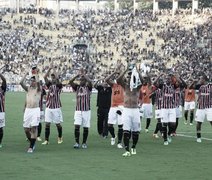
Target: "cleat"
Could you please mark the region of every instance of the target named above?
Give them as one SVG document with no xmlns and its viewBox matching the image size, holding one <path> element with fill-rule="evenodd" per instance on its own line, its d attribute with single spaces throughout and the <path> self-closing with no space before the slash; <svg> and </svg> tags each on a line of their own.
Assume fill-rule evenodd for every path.
<svg viewBox="0 0 212 180">
<path fill-rule="evenodd" d="M 194 125 L 192 124 L 194 123 L 190 123 L 190 126 Z"/>
<path fill-rule="evenodd" d="M 30 147 L 27 151 L 27 153 L 33 153 L 33 149 L 31 148 Z"/>
<path fill-rule="evenodd" d="M 50 142 L 46 140 L 41 144 L 44 145 L 48 145 L 49 143 Z"/>
<path fill-rule="evenodd" d="M 164 141 L 164 145 L 167 146 L 169 144 L 168 141 Z"/>
<path fill-rule="evenodd" d="M 197 142 L 200 143 L 202 142 L 201 138 L 197 138 Z"/>
<path fill-rule="evenodd" d="M 172 141 L 172 139 L 170 135 L 168 138 L 168 143 L 171 143 Z"/>
<path fill-rule="evenodd" d="M 132 155 L 136 155 L 137 153 L 136 154 L 136 149 L 135 148 L 131 148 L 131 153 Z"/>
<path fill-rule="evenodd" d="M 82 145 L 82 149 L 87 149 L 87 144 L 83 143 Z"/>
<path fill-rule="evenodd" d="M 118 149 L 122 149 L 123 147 L 124 146 L 120 143 L 118 143 L 117 146 Z"/>
<path fill-rule="evenodd" d="M 184 124 L 187 125 L 187 121 L 184 121 Z"/>
<path fill-rule="evenodd" d="M 145 132 L 148 133 L 150 131 L 147 129 L 145 129 Z"/>
<path fill-rule="evenodd" d="M 37 141 L 41 142 L 42 141 L 41 137 L 37 137 Z"/>
<path fill-rule="evenodd" d="M 58 144 L 62 144 L 63 142 L 62 136 L 60 139 L 58 136 Z"/>
<path fill-rule="evenodd" d="M 177 133 L 175 132 L 171 135 L 173 136 L 177 136 Z"/>
<path fill-rule="evenodd" d="M 115 145 L 115 138 L 111 138 L 111 145 Z"/>
<path fill-rule="evenodd" d="M 1 149 L 3 147 L 1 143 L 0 146 Z"/>
<path fill-rule="evenodd" d="M 75 143 L 73 147 L 76 149 L 79 149 L 80 148 L 80 144 L 79 143 Z"/>
<path fill-rule="evenodd" d="M 123 157 L 127 157 L 131 156 L 130 152 L 128 151 L 127 151 L 123 154 L 122 155 Z"/>
<path fill-rule="evenodd" d="M 159 138 L 158 134 L 153 134 L 153 137 L 157 139 Z"/>
</svg>

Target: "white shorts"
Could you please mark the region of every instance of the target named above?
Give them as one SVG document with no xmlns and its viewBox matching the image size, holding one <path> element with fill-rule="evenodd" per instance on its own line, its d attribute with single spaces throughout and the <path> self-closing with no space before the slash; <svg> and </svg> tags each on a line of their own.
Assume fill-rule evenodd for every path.
<svg viewBox="0 0 212 180">
<path fill-rule="evenodd" d="M 175 122 L 176 122 L 176 112 L 175 108 L 170 108 L 172 109 L 161 109 L 161 115 L 162 113 L 161 121 L 162 123 Z"/>
<path fill-rule="evenodd" d="M 139 112 L 139 108 L 124 108 L 123 113 L 123 130 L 132 131 L 136 132 L 141 130 L 141 126 Z"/>
<path fill-rule="evenodd" d="M 117 106 L 119 107 L 111 107 L 109 111 L 108 122 L 108 124 L 114 124 L 112 125 L 116 124 L 121 125 L 123 124 L 122 118 L 123 114 L 123 108 L 125 107 L 121 106 Z M 122 114 L 121 115 L 117 114 L 117 111 L 121 111 Z"/>
<path fill-rule="evenodd" d="M 157 109 L 159 110 L 155 110 L 155 119 L 158 119 L 162 117 L 161 110 L 162 109 Z"/>
<path fill-rule="evenodd" d="M 88 111 L 75 111 L 74 118 L 74 125 L 80 125 L 80 126 L 90 128 L 91 110 L 90 112 L 90 110 Z"/>
<path fill-rule="evenodd" d="M 40 109 L 39 107 L 37 108 L 25 108 L 24 116 L 23 125 L 24 128 L 29 128 L 34 127 L 39 125 L 40 119 Z"/>
<path fill-rule="evenodd" d="M 182 116 L 182 106 L 177 107 L 175 108 L 176 112 L 176 118 L 181 118 Z"/>
<path fill-rule="evenodd" d="M 195 108 L 195 101 L 190 101 L 192 102 L 185 102 L 184 106 L 184 110 L 194 110 Z"/>
<path fill-rule="evenodd" d="M 53 123 L 58 124 L 62 122 L 63 122 L 63 118 L 61 108 L 52 109 L 48 108 L 46 108 L 45 113 L 45 122 L 49 123 Z"/>
<path fill-rule="evenodd" d="M 5 125 L 5 112 L 0 112 L 0 128 L 4 127 Z"/>
<path fill-rule="evenodd" d="M 205 118 L 207 118 L 207 121 L 212 121 L 212 108 L 208 108 L 206 109 L 198 109 L 196 110 L 195 121 L 200 122 L 204 122 Z"/>
<path fill-rule="evenodd" d="M 142 104 L 141 108 L 139 109 L 140 113 L 140 116 L 143 118 L 152 118 L 153 117 L 152 108 L 152 104 L 151 103 L 149 104 Z"/>
<path fill-rule="evenodd" d="M 44 111 L 40 111 L 40 122 L 44 122 L 45 120 L 45 116 Z"/>
</svg>

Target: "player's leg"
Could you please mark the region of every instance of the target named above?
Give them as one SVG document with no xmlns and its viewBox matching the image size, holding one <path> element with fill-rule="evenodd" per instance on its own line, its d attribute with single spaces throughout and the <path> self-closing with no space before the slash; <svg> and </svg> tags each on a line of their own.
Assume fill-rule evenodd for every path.
<svg viewBox="0 0 212 180">
<path fill-rule="evenodd" d="M 87 111 L 83 112 L 83 124 L 82 122 L 83 128 L 83 137 L 82 148 L 85 149 L 87 148 L 87 140 L 89 132 L 90 124 L 91 115 L 91 111 Z"/>
<path fill-rule="evenodd" d="M 28 150 L 29 153 L 33 152 L 33 151 L 35 148 L 35 144 L 37 137 L 37 126 L 33 126 L 32 128 L 31 126 L 30 132 L 31 136 L 29 149 Z"/>
<path fill-rule="evenodd" d="M 131 149 L 131 154 L 136 154 L 136 147 L 139 137 L 139 131 L 132 131 L 132 137 L 133 143 Z"/>
<path fill-rule="evenodd" d="M 112 137 L 111 138 L 111 145 L 115 145 L 115 133 L 114 124 L 116 124 L 118 120 L 117 108 L 113 107 L 111 109 L 110 107 L 108 122 L 108 130 Z"/>
<path fill-rule="evenodd" d="M 184 119 L 184 124 L 187 124 L 188 119 L 188 115 L 190 107 L 189 103 L 187 102 L 185 102 L 184 105 L 184 115 L 185 121 Z"/>
<path fill-rule="evenodd" d="M 87 127 L 83 127 L 83 137 L 82 148 L 85 149 L 87 148 L 87 143 L 86 145 L 87 141 L 87 140 L 89 132 L 89 128 Z"/>
<path fill-rule="evenodd" d="M 45 127 L 45 141 L 41 144 L 46 145 L 49 143 L 50 130 L 50 127 L 51 123 L 50 122 L 46 122 Z"/>
<path fill-rule="evenodd" d="M 37 129 L 38 129 L 38 133 L 37 138 L 38 141 L 41 141 L 41 137 L 40 139 L 42 128 L 42 123 L 40 122 Z"/>
<path fill-rule="evenodd" d="M 164 122 L 162 122 L 162 129 L 161 127 L 164 141 L 164 145 L 168 145 L 167 136 L 167 131 L 168 123 Z"/>
<path fill-rule="evenodd" d="M 159 138 L 158 133 L 159 130 L 161 132 L 162 131 L 162 127 L 161 120 L 160 118 L 157 118 L 157 122 L 155 130 L 153 134 L 153 137 L 158 138 Z"/>
<path fill-rule="evenodd" d="M 190 110 L 190 125 L 193 125 L 194 115 L 194 109 Z"/>
<path fill-rule="evenodd" d="M 101 108 L 98 108 L 97 113 L 97 130 L 99 135 L 103 136 L 103 116 Z"/>
<path fill-rule="evenodd" d="M 193 125 L 194 115 L 195 106 L 195 102 L 191 102 L 190 109 L 190 125 Z"/>
<path fill-rule="evenodd" d="M 107 138 L 108 134 L 108 116 L 109 110 L 107 109 L 104 110 L 103 123 L 103 137 L 106 138 Z"/>
<path fill-rule="evenodd" d="M 63 142 L 62 138 L 62 134 L 63 130 L 62 132 L 62 127 L 60 123 L 56 124 L 56 125 L 58 133 L 58 144 L 61 144 Z"/>
<path fill-rule="evenodd" d="M 206 114 L 205 109 L 197 109 L 196 112 L 196 116 L 195 121 L 197 122 L 196 127 L 197 142 L 200 143 L 201 143 L 201 128 L 203 121 L 204 123 L 205 116 Z"/>
<path fill-rule="evenodd" d="M 185 119 L 184 124 L 187 124 L 188 118 L 188 110 L 184 110 L 184 117 Z"/>
<path fill-rule="evenodd" d="M 0 127 L 0 149 L 2 147 L 2 143 L 3 135 L 4 134 L 3 131 L 3 127 Z"/>
<path fill-rule="evenodd" d="M 45 141 L 41 144 L 46 145 L 50 144 L 49 143 L 50 130 L 50 126 L 52 121 L 53 116 L 52 118 L 52 110 L 48 108 L 46 108 L 45 115 Z"/>
</svg>

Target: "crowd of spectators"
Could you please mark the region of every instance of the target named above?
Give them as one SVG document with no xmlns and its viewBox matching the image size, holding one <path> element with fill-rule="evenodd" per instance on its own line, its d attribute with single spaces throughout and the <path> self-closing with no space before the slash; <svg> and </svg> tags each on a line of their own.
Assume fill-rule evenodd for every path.
<svg viewBox="0 0 212 180">
<path fill-rule="evenodd" d="M 53 10 L 41 8 L 37 11 L 36 7 L 31 7 L 23 9 L 18 13 L 10 9 L 5 9 L 1 11 L 0 27 L 0 63 L 1 71 L 8 71 L 11 83 L 18 83 L 23 73 L 28 70 L 33 65 L 37 65 L 43 75 L 48 68 L 49 64 L 53 61 L 59 72 L 64 83 L 82 66 L 88 70 L 92 78 L 98 78 L 106 73 L 110 73 L 116 67 L 117 61 L 126 65 L 135 59 L 139 63 L 147 64 L 150 68 L 153 76 L 157 75 L 159 71 L 165 71 L 170 70 L 180 74 L 187 78 L 198 75 L 198 73 L 205 72 L 209 77 L 212 64 L 211 60 L 212 52 L 212 9 L 205 9 L 201 11 L 197 11 L 195 15 L 188 14 L 189 10 L 179 10 L 175 16 L 171 16 L 171 12 L 167 10 L 162 10 L 153 16 L 152 10 L 135 11 L 135 13 L 128 11 L 121 11 L 115 12 L 108 10 L 101 10 L 95 11 L 93 10 L 79 11 L 61 9 L 58 17 Z"/>
</svg>

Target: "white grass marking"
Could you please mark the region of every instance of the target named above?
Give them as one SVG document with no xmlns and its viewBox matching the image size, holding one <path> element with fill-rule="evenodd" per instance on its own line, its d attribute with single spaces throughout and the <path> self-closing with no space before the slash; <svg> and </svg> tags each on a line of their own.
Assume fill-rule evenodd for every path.
<svg viewBox="0 0 212 180">
<path fill-rule="evenodd" d="M 187 135 L 183 134 L 177 134 L 177 136 L 181 137 L 194 138 L 196 139 L 196 136 Z M 201 137 L 201 139 L 205 140 L 212 141 L 212 139 L 208 138 Z"/>
</svg>

